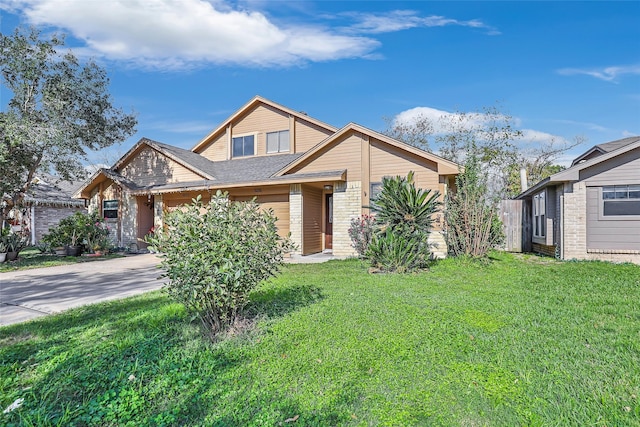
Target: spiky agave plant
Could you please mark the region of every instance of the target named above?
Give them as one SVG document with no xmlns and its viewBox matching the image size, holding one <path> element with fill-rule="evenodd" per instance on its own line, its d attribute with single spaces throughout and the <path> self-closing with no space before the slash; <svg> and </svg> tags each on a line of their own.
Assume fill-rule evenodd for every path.
<svg viewBox="0 0 640 427">
<path fill-rule="evenodd" d="M 375 213 L 377 232 L 372 241 L 372 249 L 369 253 L 372 263 L 385 271 L 385 265 L 389 262 L 388 257 L 394 254 L 405 253 L 401 258 L 414 260 L 404 268 L 393 268 L 394 271 L 402 270 L 407 271 L 425 267 L 430 253 L 427 240 L 434 221 L 433 214 L 439 210 L 441 203 L 438 199 L 440 195 L 438 191 L 421 189 L 416 187 L 414 181 L 414 174 L 412 170 L 406 177 L 386 177 L 382 179 L 382 188 L 379 194 L 373 201 L 371 208 Z M 400 244 L 404 250 L 398 252 L 393 248 Z M 407 250 L 415 253 L 408 257 Z M 378 262 L 386 258 L 388 262 Z M 389 238 L 389 234 L 394 235 L 393 239 Z M 380 256 L 388 252 L 387 256 Z"/>
</svg>

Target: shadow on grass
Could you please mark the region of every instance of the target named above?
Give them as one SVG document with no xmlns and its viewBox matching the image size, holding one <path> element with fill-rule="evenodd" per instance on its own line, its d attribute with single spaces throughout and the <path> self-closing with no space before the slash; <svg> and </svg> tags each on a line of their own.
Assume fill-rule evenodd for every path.
<svg viewBox="0 0 640 427">
<path fill-rule="evenodd" d="M 18 398 L 25 398 L 23 406 L 3 418 L 7 425 L 134 425 L 243 425 L 262 424 L 274 425 L 299 415 L 298 425 L 335 425 L 342 418 L 338 413 L 304 414 L 296 399 L 252 374 L 251 342 L 233 339 L 213 344 L 204 339 L 198 324 L 191 321 L 183 306 L 171 302 L 162 292 L 156 291 L 128 299 L 87 306 L 24 324 L 13 325 L 0 330 L 0 379 L 0 407 L 5 408 Z M 287 288 L 268 288 L 255 292 L 246 313 L 257 318 L 273 319 L 322 299 L 320 290 L 311 286 L 299 285 Z"/>
<path fill-rule="evenodd" d="M 298 285 L 289 287 L 279 288 L 270 287 L 257 290 L 250 295 L 250 301 L 244 310 L 244 315 L 250 318 L 265 317 L 270 319 L 283 316 L 302 307 L 310 305 L 324 298 L 319 288 L 314 286 L 306 285 Z"/>
</svg>

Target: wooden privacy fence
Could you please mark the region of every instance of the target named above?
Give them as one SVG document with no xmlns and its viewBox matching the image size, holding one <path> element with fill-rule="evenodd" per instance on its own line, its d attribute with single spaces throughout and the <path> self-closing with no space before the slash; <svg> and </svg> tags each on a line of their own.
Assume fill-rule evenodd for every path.
<svg viewBox="0 0 640 427">
<path fill-rule="evenodd" d="M 530 203 L 525 200 L 501 200 L 499 206 L 499 216 L 503 223 L 503 230 L 505 234 L 505 250 L 509 252 L 529 252 L 532 250 L 531 233 L 531 226 Z"/>
</svg>

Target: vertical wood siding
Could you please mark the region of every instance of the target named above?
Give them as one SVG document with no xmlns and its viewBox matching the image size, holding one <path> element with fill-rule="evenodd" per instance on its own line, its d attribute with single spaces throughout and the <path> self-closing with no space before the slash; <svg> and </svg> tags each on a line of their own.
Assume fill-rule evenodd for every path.
<svg viewBox="0 0 640 427">
<path fill-rule="evenodd" d="M 301 119 L 296 118 L 295 127 L 295 142 L 296 152 L 306 152 L 332 134 L 332 132 Z"/>
<path fill-rule="evenodd" d="M 302 186 L 303 208 L 303 243 L 302 254 L 304 255 L 321 252 L 323 248 L 323 235 L 322 231 L 323 211 L 323 193 L 321 189 L 317 189 L 310 187 Z"/>
<path fill-rule="evenodd" d="M 120 173 L 125 177 L 136 182 L 138 185 L 145 186 L 188 181 L 192 181 L 202 179 L 202 177 L 161 154 L 155 150 L 149 147 L 144 147 L 124 166 L 120 169 Z"/>
<path fill-rule="evenodd" d="M 227 132 L 223 132 L 218 136 L 208 145 L 204 149 L 200 151 L 200 154 L 205 157 L 212 161 L 222 161 L 227 160 L 228 143 L 227 136 Z"/>
<path fill-rule="evenodd" d="M 305 164 L 297 167 L 292 173 L 303 173 L 338 170 L 348 169 L 348 177 L 349 181 L 359 181 L 361 177 L 361 137 L 359 134 L 349 133 L 340 140 L 333 143 L 330 147 L 326 148 L 317 156 Z"/>
</svg>

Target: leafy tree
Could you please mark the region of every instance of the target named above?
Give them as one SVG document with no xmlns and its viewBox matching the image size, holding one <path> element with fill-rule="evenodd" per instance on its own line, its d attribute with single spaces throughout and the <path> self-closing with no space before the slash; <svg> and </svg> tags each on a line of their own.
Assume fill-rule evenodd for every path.
<svg viewBox="0 0 640 427">
<path fill-rule="evenodd" d="M 526 168 L 530 185 L 545 178 L 559 169 L 555 163 L 560 156 L 572 148 L 584 142 L 584 138 L 578 136 L 571 142 L 561 143 L 556 140 L 544 143 L 533 149 L 523 148 L 524 140 L 523 132 L 515 128 L 513 117 L 500 110 L 499 106 L 491 106 L 476 112 L 458 112 L 444 115 L 437 119 L 433 119 L 425 115 L 420 115 L 410 122 L 395 121 L 387 120 L 387 128 L 384 133 L 394 138 L 422 149 L 432 149 L 442 157 L 463 165 L 469 155 L 474 155 L 487 178 L 487 191 L 497 198 L 512 196 L 520 193 L 520 168 Z"/>
<path fill-rule="evenodd" d="M 284 254 L 293 249 L 292 241 L 280 237 L 277 233 L 273 211 L 260 211 L 259 206 L 255 201 L 245 202 L 231 202 L 226 194 L 218 191 L 209 204 L 203 204 L 199 195 L 191 204 L 168 213 L 165 217 L 166 229 L 157 231 L 147 239 L 156 249 L 161 251 L 163 274 L 169 281 L 164 288 L 171 297 L 184 305 L 191 313 L 200 318 L 204 327 L 213 335 L 224 330 L 232 324 L 248 301 L 249 293 L 263 281 L 277 274 L 282 263 Z"/>
<path fill-rule="evenodd" d="M 371 208 L 375 213 L 375 232 L 366 251 L 366 255 L 370 260 L 373 267 L 385 271 L 407 272 L 427 267 L 430 254 L 428 239 L 433 223 L 433 214 L 437 212 L 440 206 L 438 199 L 440 192 L 416 188 L 413 180 L 414 172 L 410 172 L 406 177 L 397 176 L 392 178 L 386 176 L 382 180 L 382 188 L 380 193 L 373 201 Z"/>
<path fill-rule="evenodd" d="M 124 140 L 135 132 L 136 117 L 113 106 L 108 90 L 109 81 L 105 69 L 90 61 L 83 65 L 71 51 L 62 52 L 65 37 L 57 35 L 42 39 L 39 30 L 32 27 L 27 30 L 19 28 L 11 35 L 0 34 L 0 59 L 2 82 L 12 95 L 6 110 L 0 113 L 0 174 L 3 178 L 0 182 L 0 195 L 7 195 L 11 200 L 10 205 L 21 205 L 25 195 L 30 188 L 37 172 L 42 171 L 55 173 L 62 180 L 71 181 L 85 176 L 82 160 L 86 159 L 88 150 L 98 150 Z"/>
</svg>

